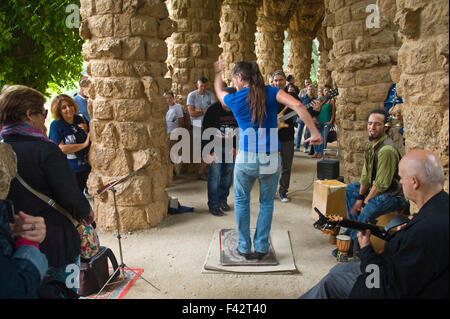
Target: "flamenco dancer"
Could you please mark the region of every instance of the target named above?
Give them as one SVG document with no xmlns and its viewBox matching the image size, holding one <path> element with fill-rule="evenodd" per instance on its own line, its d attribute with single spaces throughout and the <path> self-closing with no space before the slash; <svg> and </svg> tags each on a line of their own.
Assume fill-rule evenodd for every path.
<svg viewBox="0 0 450 319">
<path fill-rule="evenodd" d="M 322 138 L 305 106 L 283 90 L 264 84 L 264 80 L 258 66 L 255 62 L 237 62 L 232 71 L 232 82 L 237 91 L 231 94 L 225 92 L 222 77 L 222 71 L 224 67 L 224 61 L 217 61 L 215 65 L 215 73 L 214 86 L 217 98 L 228 108 L 232 111 L 238 123 L 239 129 L 239 149 L 236 159 L 234 174 L 235 215 L 238 232 L 238 242 L 237 253 L 247 259 L 261 259 L 269 252 L 269 235 L 271 227 L 274 203 L 280 172 L 279 143 L 277 125 L 277 102 L 287 105 L 299 115 L 311 132 L 311 137 L 307 140 L 314 145 L 322 144 Z M 250 235 L 250 193 L 257 178 L 260 186 L 260 208 L 257 221 L 256 230 L 253 240 L 254 252 L 252 252 L 252 245 Z"/>
</svg>

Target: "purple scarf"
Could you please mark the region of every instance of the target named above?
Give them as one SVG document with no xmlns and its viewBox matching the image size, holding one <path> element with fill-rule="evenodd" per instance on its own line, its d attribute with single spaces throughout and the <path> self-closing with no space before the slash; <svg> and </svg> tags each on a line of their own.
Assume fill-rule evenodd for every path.
<svg viewBox="0 0 450 319">
<path fill-rule="evenodd" d="M 44 141 L 54 143 L 53 141 L 49 139 L 46 135 L 36 128 L 28 124 L 24 123 L 18 123 L 20 124 L 4 125 L 0 133 L 0 134 L 4 139 L 7 135 L 18 134 L 16 135 L 31 136 L 36 137 Z"/>
</svg>

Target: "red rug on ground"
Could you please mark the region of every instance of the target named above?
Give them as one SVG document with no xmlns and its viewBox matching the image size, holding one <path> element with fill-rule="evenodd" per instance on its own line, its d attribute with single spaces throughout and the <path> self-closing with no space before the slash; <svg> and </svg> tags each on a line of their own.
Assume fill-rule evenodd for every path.
<svg viewBox="0 0 450 319">
<path fill-rule="evenodd" d="M 120 275 L 111 283 L 106 286 L 100 294 L 95 293 L 89 296 L 83 297 L 89 299 L 122 299 L 126 294 L 132 286 L 144 271 L 143 269 L 132 269 L 124 268 L 125 279 Z M 113 272 L 112 267 L 108 267 L 111 275 Z"/>
</svg>

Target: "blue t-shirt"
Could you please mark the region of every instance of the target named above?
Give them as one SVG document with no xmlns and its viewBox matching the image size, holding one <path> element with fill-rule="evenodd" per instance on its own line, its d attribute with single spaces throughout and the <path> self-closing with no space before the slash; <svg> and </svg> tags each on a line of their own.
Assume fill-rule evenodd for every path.
<svg viewBox="0 0 450 319">
<path fill-rule="evenodd" d="M 63 119 L 59 120 L 55 120 L 51 123 L 49 133 L 49 138 L 54 141 L 58 146 L 62 140 L 66 144 L 80 144 L 84 142 L 87 138 L 87 134 L 77 125 L 84 123 L 80 116 L 76 115 L 75 114 L 73 123 L 69 124 L 65 121 Z M 90 167 L 88 163 L 88 155 L 89 147 L 86 148 L 75 153 L 66 154 L 68 160 L 75 173 L 82 172 L 86 170 Z"/>
<path fill-rule="evenodd" d="M 260 129 L 257 118 L 252 125 L 252 114 L 249 109 L 247 98 L 249 92 L 249 88 L 245 88 L 231 94 L 226 95 L 224 99 L 225 104 L 233 113 L 237 121 L 239 128 L 239 149 L 251 152 L 275 152 L 279 151 L 280 147 L 278 136 L 277 119 L 277 104 L 276 97 L 280 88 L 270 86 L 266 86 L 266 114 Z"/>
</svg>

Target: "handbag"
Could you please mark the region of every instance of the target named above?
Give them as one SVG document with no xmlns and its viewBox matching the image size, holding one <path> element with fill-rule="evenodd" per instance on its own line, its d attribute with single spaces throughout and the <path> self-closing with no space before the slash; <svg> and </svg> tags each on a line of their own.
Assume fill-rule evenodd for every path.
<svg viewBox="0 0 450 319">
<path fill-rule="evenodd" d="M 333 125 L 330 129 L 330 130 L 327 137 L 327 143 L 332 143 L 336 141 L 337 141 L 337 136 L 336 127 L 334 126 Z"/>
<path fill-rule="evenodd" d="M 94 227 L 91 225 L 86 225 L 82 223 L 77 221 L 70 213 L 52 199 L 46 195 L 41 193 L 34 189 L 30 186 L 23 180 L 19 174 L 15 175 L 18 180 L 24 187 L 50 206 L 68 218 L 75 227 L 79 233 L 81 242 L 80 253 L 80 257 L 87 259 L 92 257 L 98 252 L 99 248 L 99 239 Z"/>
<path fill-rule="evenodd" d="M 114 274 L 110 281 L 116 279 L 119 274 L 117 261 L 112 251 L 106 247 L 100 246 L 97 254 L 88 260 L 81 259 L 80 268 L 79 283 L 78 294 L 81 296 L 87 296 L 100 291 L 108 281 L 110 277 L 108 265 L 108 260 L 110 261 L 113 268 Z"/>
</svg>

